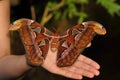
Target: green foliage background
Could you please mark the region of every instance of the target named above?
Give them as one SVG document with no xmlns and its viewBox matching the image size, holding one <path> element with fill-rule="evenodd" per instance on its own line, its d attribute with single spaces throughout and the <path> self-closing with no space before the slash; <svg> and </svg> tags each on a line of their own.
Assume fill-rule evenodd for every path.
<svg viewBox="0 0 120 80">
<path fill-rule="evenodd" d="M 89 13 L 88 14 L 85 10 L 85 6 L 91 3 L 89 2 L 92 0 L 65 0 L 65 2 L 64 6 L 59 9 L 52 12 L 54 15 L 54 19 L 67 18 L 71 19 L 72 18 L 77 17 L 78 19 L 78 23 L 79 23 L 83 22 L 87 17 L 88 19 Z M 97 3 L 96 4 L 100 5 L 107 10 L 108 13 L 112 16 L 116 15 L 115 14 L 120 16 L 120 5 L 116 3 L 116 0 L 93 0 Z M 47 5 L 45 5 L 51 9 L 56 7 L 56 6 L 60 3 L 56 0 L 52 1 L 48 1 Z"/>
</svg>

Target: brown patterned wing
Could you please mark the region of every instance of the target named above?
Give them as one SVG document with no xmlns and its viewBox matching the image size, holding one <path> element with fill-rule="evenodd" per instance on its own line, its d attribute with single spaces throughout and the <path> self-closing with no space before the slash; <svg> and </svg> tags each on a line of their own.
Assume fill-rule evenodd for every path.
<svg viewBox="0 0 120 80">
<path fill-rule="evenodd" d="M 91 21 L 89 22 L 85 22 L 82 24 L 75 26 L 72 28 L 68 30 L 68 34 L 69 36 L 65 38 L 62 40 L 61 40 L 59 49 L 58 50 L 57 65 L 57 66 L 61 67 L 70 66 L 74 63 L 80 54 L 81 54 L 88 44 L 89 44 L 96 34 L 102 35 L 106 34 L 106 32 L 105 28 L 103 28 L 100 24 L 96 22 Z M 68 43 L 66 45 L 68 46 L 66 47 L 62 46 L 63 44 L 64 43 Z M 68 38 L 71 37 L 70 39 Z M 72 42 L 73 41 L 75 42 Z"/>
<path fill-rule="evenodd" d="M 32 20 L 28 19 L 20 19 L 16 21 L 15 21 L 13 25 L 12 24 L 9 30 L 13 31 L 14 30 L 19 30 L 20 35 L 26 51 L 26 56 L 28 64 L 32 65 L 33 66 L 40 66 L 43 62 L 45 58 L 46 53 L 47 55 L 48 47 L 48 41 L 44 39 L 46 39 L 46 37 L 44 34 L 43 36 L 44 30 L 43 26 L 42 28 L 40 24 Z M 44 45 L 43 43 L 44 41 Z M 39 37 L 40 36 L 42 37 Z M 45 50 L 47 51 L 44 51 Z"/>
</svg>

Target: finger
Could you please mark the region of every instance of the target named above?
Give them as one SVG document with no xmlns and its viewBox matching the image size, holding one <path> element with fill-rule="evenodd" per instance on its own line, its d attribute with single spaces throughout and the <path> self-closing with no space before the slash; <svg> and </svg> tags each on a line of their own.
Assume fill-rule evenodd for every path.
<svg viewBox="0 0 120 80">
<path fill-rule="evenodd" d="M 77 80 L 82 79 L 82 75 L 78 74 L 77 74 L 66 69 L 55 66 L 55 64 L 51 65 L 49 64 L 47 64 L 51 66 L 48 67 L 44 69 L 46 69 L 50 72 L 54 74 L 60 75 L 66 77 L 74 79 L 79 79 Z M 65 67 L 68 68 L 70 67 Z M 42 66 L 44 66 L 43 64 Z"/>
<path fill-rule="evenodd" d="M 82 79 L 83 78 L 82 75 L 78 74 L 71 70 L 68 70 L 69 69 L 67 66 L 66 68 L 62 68 L 59 71 L 57 71 L 57 74 L 61 75 L 69 78 L 72 78 L 72 79 Z M 59 72 L 59 73 L 58 72 Z"/>
<path fill-rule="evenodd" d="M 85 69 L 85 70 L 90 72 L 97 76 L 101 73 L 97 70 L 97 69 L 90 65 L 89 65 L 82 61 L 77 61 L 72 65 L 76 67 L 76 68 L 80 68 Z"/>
<path fill-rule="evenodd" d="M 80 55 L 78 58 L 79 61 L 82 61 L 92 66 L 97 69 L 100 69 L 100 65 L 91 59 L 83 55 Z"/>
<path fill-rule="evenodd" d="M 89 78 L 93 78 L 94 76 L 94 74 L 82 68 L 78 68 L 71 66 L 70 68 L 66 68 L 66 70 L 67 70 L 74 73 L 74 74 L 78 74 Z"/>
</svg>

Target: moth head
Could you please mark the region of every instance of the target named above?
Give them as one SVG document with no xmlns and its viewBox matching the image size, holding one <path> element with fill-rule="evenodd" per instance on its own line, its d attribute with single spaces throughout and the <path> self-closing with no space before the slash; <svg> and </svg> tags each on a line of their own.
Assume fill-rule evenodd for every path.
<svg viewBox="0 0 120 80">
<path fill-rule="evenodd" d="M 25 25 L 30 25 L 33 21 L 33 20 L 22 18 L 24 19 L 20 19 L 13 22 L 13 24 L 11 24 L 9 30 L 12 31 L 20 29 L 22 27 L 27 26 Z"/>
<path fill-rule="evenodd" d="M 106 29 L 103 27 L 104 26 L 99 23 L 94 21 L 86 21 L 88 22 L 83 22 L 82 24 L 87 27 L 92 27 L 95 32 L 96 33 L 100 35 L 105 35 L 106 33 Z"/>
</svg>

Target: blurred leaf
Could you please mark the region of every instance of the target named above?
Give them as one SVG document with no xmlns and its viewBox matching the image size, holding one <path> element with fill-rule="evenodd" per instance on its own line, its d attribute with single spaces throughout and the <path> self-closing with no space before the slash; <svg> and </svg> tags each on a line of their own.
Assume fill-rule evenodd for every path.
<svg viewBox="0 0 120 80">
<path fill-rule="evenodd" d="M 60 11 L 54 11 L 54 16 L 55 14 L 54 19 L 56 20 L 60 19 L 61 15 L 62 15 Z"/>
<path fill-rule="evenodd" d="M 52 8 L 56 6 L 57 4 L 57 2 L 53 2 L 49 1 L 47 4 L 48 9 L 49 8 Z"/>
<path fill-rule="evenodd" d="M 66 4 L 70 4 L 73 3 L 73 0 L 66 0 Z"/>
<path fill-rule="evenodd" d="M 73 18 L 74 17 L 76 12 L 77 12 L 77 6 L 76 8 L 75 4 L 71 3 L 68 5 L 68 16 L 69 18 Z"/>
<path fill-rule="evenodd" d="M 68 10 L 64 10 L 63 13 L 63 15 L 61 15 L 62 18 L 67 19 L 67 14 Z"/>
<path fill-rule="evenodd" d="M 76 3 L 83 4 L 88 4 L 89 2 L 89 0 L 72 0 Z"/>
<path fill-rule="evenodd" d="M 52 2 L 48 2 L 47 5 L 47 7 L 51 8 L 52 6 Z"/>
<path fill-rule="evenodd" d="M 120 5 L 116 3 L 115 4 L 115 0 L 97 0 L 97 3 L 101 4 L 106 10 L 107 8 L 108 13 L 113 16 L 113 15 L 118 14 L 116 15 L 120 15 Z"/>
<path fill-rule="evenodd" d="M 78 13 L 79 19 L 78 17 L 78 22 L 79 24 L 83 22 L 85 19 L 86 18 L 88 17 L 87 13 L 83 12 L 79 12 L 81 13 Z"/>
</svg>

